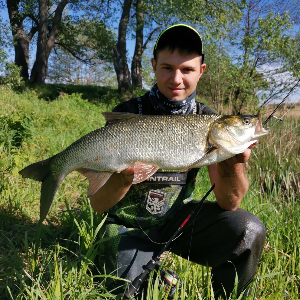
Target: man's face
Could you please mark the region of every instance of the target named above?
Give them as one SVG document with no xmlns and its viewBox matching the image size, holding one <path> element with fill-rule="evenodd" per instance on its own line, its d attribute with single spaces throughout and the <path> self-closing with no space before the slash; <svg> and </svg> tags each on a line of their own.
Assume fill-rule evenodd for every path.
<svg viewBox="0 0 300 300">
<path fill-rule="evenodd" d="M 176 49 L 173 53 L 168 50 L 163 50 L 158 53 L 157 61 L 153 57 L 151 61 L 153 69 L 156 77 L 158 87 L 161 93 L 168 98 L 172 100 L 179 101 L 186 99 L 189 96 L 195 91 L 198 82 L 206 67 L 205 63 L 201 65 L 201 57 L 197 53 L 189 54 L 180 54 Z"/>
</svg>

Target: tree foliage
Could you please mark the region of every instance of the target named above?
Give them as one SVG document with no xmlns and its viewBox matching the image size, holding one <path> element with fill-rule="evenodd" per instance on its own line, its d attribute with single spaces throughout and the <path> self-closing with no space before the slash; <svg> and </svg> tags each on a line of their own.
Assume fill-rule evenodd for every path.
<svg viewBox="0 0 300 300">
<path fill-rule="evenodd" d="M 7 54 L 5 50 L 6 42 L 5 36 L 7 35 L 8 29 L 5 23 L 2 18 L 1 13 L 0 16 L 0 67 L 2 67 L 7 57 Z"/>
<path fill-rule="evenodd" d="M 95 58 L 101 61 L 112 62 L 112 49 L 115 43 L 116 37 L 114 32 L 106 26 L 105 22 L 99 18 L 94 20 L 90 17 L 82 17 L 66 15 L 63 20 L 59 34 L 55 43 L 55 47 L 61 48 L 68 52 L 74 57 L 79 60 L 86 63 L 91 63 Z M 93 55 L 89 54 L 92 50 Z"/>
<path fill-rule="evenodd" d="M 241 25 L 237 30 L 239 30 L 236 41 L 232 46 L 236 46 L 237 50 L 233 58 L 238 63 L 239 69 L 238 73 L 234 76 L 235 80 L 232 84 L 234 91 L 232 101 L 234 113 L 240 113 L 246 102 L 258 100 L 256 96 L 258 92 L 262 95 L 268 93 L 268 99 L 280 96 L 281 93 L 288 89 L 291 83 L 285 76 L 288 69 L 286 64 L 290 59 L 292 54 L 291 49 L 293 41 L 291 29 L 293 24 L 289 13 L 278 9 L 278 3 L 274 4 L 274 2 L 263 0 L 248 0 L 242 20 Z"/>
<path fill-rule="evenodd" d="M 22 67 L 21 75 L 26 78 L 30 78 L 32 82 L 42 83 L 46 80 L 48 65 L 48 59 L 54 47 L 60 47 L 71 53 L 75 57 L 83 61 L 89 62 L 94 58 L 102 60 L 111 60 L 111 50 L 114 43 L 114 35 L 112 31 L 107 29 L 106 25 L 101 18 L 103 14 L 100 13 L 100 17 L 92 19 L 92 14 L 78 16 L 82 10 L 88 8 L 88 1 L 67 0 L 55 1 L 51 1 L 41 0 L 37 1 L 25 0 L 13 0 L 11 1 L 6 1 L 10 19 L 11 29 L 14 41 L 15 53 L 15 64 Z M 28 72 L 29 68 L 29 45 L 37 32 L 36 56 L 30 76 Z M 87 57 L 86 52 L 90 53 L 89 49 L 93 49 L 94 57 Z"/>
<path fill-rule="evenodd" d="M 249 107 L 256 107 L 260 99 L 268 101 L 281 95 L 288 90 L 294 84 L 297 67 L 299 70 L 299 54 L 293 50 L 297 47 L 296 39 L 293 35 L 292 31 L 293 25 L 291 18 L 296 19 L 297 14 L 294 11 L 292 15 L 286 11 L 281 10 L 273 1 L 261 0 L 247 0 L 243 9 L 240 21 L 232 26 L 228 26 L 219 38 L 209 40 L 209 53 L 207 73 L 205 79 L 209 84 L 210 92 L 205 89 L 210 95 L 213 103 L 227 103 L 231 108 L 231 112 L 238 114 L 249 110 Z"/>
<path fill-rule="evenodd" d="M 60 47 L 56 47 L 50 57 L 49 62 L 48 74 L 47 78 L 49 82 L 58 83 L 71 84 L 82 85 L 115 86 L 116 80 L 115 73 L 111 69 L 111 64 L 100 61 L 95 57 L 95 53 L 86 51 L 85 57 L 90 58 L 88 63 L 81 59 L 74 59 L 74 56 L 67 51 Z"/>
</svg>

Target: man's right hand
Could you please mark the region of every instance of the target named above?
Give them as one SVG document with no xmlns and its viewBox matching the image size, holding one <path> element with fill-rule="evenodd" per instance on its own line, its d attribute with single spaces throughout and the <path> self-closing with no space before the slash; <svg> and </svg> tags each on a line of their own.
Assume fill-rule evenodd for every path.
<svg viewBox="0 0 300 300">
<path fill-rule="evenodd" d="M 133 166 L 124 170 L 119 173 L 113 173 L 106 183 L 93 195 L 90 198 L 90 202 L 93 209 L 97 212 L 101 213 L 107 210 L 119 202 L 126 194 L 130 188 L 132 184 L 134 177 L 134 168 Z"/>
<path fill-rule="evenodd" d="M 134 166 L 130 167 L 120 172 L 124 177 L 125 181 L 129 182 L 127 183 L 132 183 L 134 178 L 134 167 L 132 167 Z"/>
</svg>

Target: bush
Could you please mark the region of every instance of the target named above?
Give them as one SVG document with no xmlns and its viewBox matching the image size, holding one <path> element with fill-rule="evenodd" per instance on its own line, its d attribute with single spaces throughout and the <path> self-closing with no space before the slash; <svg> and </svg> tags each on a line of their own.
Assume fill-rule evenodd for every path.
<svg viewBox="0 0 300 300">
<path fill-rule="evenodd" d="M 29 127 L 30 119 L 28 116 L 17 113 L 11 113 L 13 114 L 0 116 L 0 142 L 4 147 L 9 149 L 13 147 L 20 147 L 24 139 L 30 136 L 30 132 Z"/>
<path fill-rule="evenodd" d="M 13 63 L 6 62 L 5 65 L 5 76 L 1 78 L 0 79 L 0 84 L 5 85 L 12 89 L 12 90 L 20 92 L 24 90 L 25 88 L 25 82 L 21 76 L 20 77 L 21 68 L 23 67 L 19 67 Z"/>
</svg>

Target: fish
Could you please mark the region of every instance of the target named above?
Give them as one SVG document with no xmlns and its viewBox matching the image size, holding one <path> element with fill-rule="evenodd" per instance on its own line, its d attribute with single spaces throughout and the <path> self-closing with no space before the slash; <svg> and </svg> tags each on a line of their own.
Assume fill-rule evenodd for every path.
<svg viewBox="0 0 300 300">
<path fill-rule="evenodd" d="M 113 173 L 121 171 L 134 165 L 134 174 L 133 185 L 142 182 L 159 170 L 184 172 L 191 168 L 199 168 L 203 166 L 213 164 L 229 158 L 244 151 L 262 136 L 268 133 L 269 129 L 262 128 L 261 116 L 245 115 L 219 115 L 215 114 L 205 115 L 141 115 L 129 113 L 105 112 L 103 114 L 107 122 L 105 126 L 89 133 L 74 142 L 61 152 L 49 158 L 32 164 L 26 167 L 19 172 L 23 177 L 42 182 L 40 202 L 40 221 L 44 220 L 50 208 L 56 193 L 63 179 L 71 172 L 76 170 L 89 179 L 88 198 L 96 193 L 107 181 Z"/>
</svg>

